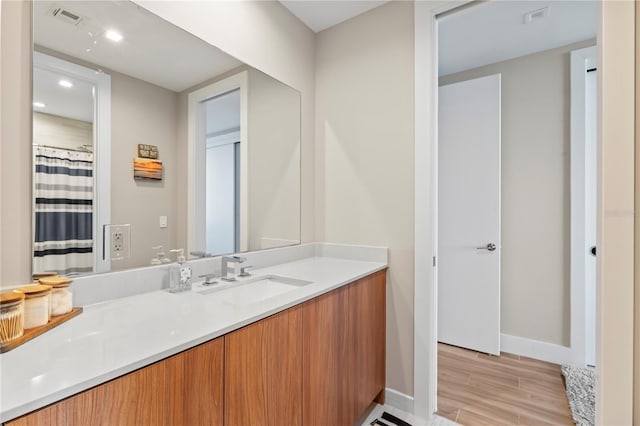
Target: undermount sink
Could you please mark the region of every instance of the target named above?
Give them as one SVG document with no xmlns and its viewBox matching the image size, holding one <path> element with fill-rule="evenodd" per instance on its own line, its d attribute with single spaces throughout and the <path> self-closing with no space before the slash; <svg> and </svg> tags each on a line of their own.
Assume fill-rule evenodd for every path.
<svg viewBox="0 0 640 426">
<path fill-rule="evenodd" d="M 312 282 L 303 280 L 275 275 L 266 275 L 252 278 L 245 280 L 233 282 L 198 292 L 203 295 L 217 293 L 223 302 L 237 306 L 246 306 L 261 302 L 277 296 L 297 289 L 311 283 Z"/>
</svg>

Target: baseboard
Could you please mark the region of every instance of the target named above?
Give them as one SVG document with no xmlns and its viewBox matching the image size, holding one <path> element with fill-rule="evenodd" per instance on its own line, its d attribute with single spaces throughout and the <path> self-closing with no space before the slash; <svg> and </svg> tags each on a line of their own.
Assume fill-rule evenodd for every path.
<svg viewBox="0 0 640 426">
<path fill-rule="evenodd" d="M 572 353 L 571 348 L 555 344 L 505 334 L 501 334 L 500 348 L 501 352 L 505 352 L 558 364 L 568 364 L 572 363 Z"/>
<path fill-rule="evenodd" d="M 405 394 L 389 388 L 385 388 L 385 404 L 398 409 L 407 413 L 414 414 L 414 398 Z"/>
</svg>

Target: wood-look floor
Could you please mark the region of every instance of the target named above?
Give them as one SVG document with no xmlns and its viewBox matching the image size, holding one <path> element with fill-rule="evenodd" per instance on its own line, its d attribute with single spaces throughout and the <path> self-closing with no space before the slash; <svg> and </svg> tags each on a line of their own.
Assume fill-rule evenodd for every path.
<svg viewBox="0 0 640 426">
<path fill-rule="evenodd" d="M 437 414 L 463 425 L 476 426 L 491 425 L 574 425 L 572 418 L 559 365 L 505 353 L 498 357 L 472 351 L 439 343 L 438 350 L 438 410 Z"/>
</svg>

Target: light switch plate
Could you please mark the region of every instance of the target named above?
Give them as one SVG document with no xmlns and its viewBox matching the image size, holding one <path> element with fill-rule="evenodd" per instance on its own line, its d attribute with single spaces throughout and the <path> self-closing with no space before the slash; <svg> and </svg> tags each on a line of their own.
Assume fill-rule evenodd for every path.
<svg viewBox="0 0 640 426">
<path fill-rule="evenodd" d="M 160 228 L 167 228 L 168 224 L 167 216 L 160 216 L 159 219 L 159 224 Z"/>
</svg>

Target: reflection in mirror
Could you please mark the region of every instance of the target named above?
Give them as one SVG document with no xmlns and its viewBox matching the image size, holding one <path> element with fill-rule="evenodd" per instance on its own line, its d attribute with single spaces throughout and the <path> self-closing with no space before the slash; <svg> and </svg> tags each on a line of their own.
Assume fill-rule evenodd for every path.
<svg viewBox="0 0 640 426">
<path fill-rule="evenodd" d="M 242 63 L 132 3 L 124 1 L 34 1 L 33 143 L 34 147 L 34 273 L 53 271 L 68 274 L 85 274 L 162 263 L 163 254 L 174 248 L 214 255 L 300 243 L 300 96 L 297 91 Z M 61 79 L 72 83 L 63 87 Z"/>
<path fill-rule="evenodd" d="M 100 223 L 109 223 L 109 202 L 108 179 L 96 180 L 94 172 L 95 168 L 107 169 L 109 162 L 110 76 L 64 60 L 38 52 L 33 53 L 33 155 L 34 241 L 33 272 L 53 271 L 58 273 L 75 274 L 109 271 L 109 261 L 96 255 L 96 247 L 102 247 L 103 236 L 96 227 Z M 96 193 L 103 194 L 97 204 Z"/>
<path fill-rule="evenodd" d="M 213 255 L 242 251 L 240 240 L 240 154 L 240 90 L 239 88 L 204 101 L 203 106 L 205 110 L 204 118 L 206 151 L 205 158 L 205 168 L 206 172 L 205 183 L 205 220 L 206 224 L 205 239 L 205 251 Z"/>
<path fill-rule="evenodd" d="M 33 181 L 34 213 L 34 248 L 33 271 L 55 271 L 59 273 L 90 273 L 94 271 L 93 240 L 93 158 L 94 86 L 93 82 L 80 80 L 63 68 L 55 68 L 54 58 L 37 54 L 34 59 L 33 82 L 33 143 L 34 169 Z"/>
</svg>

